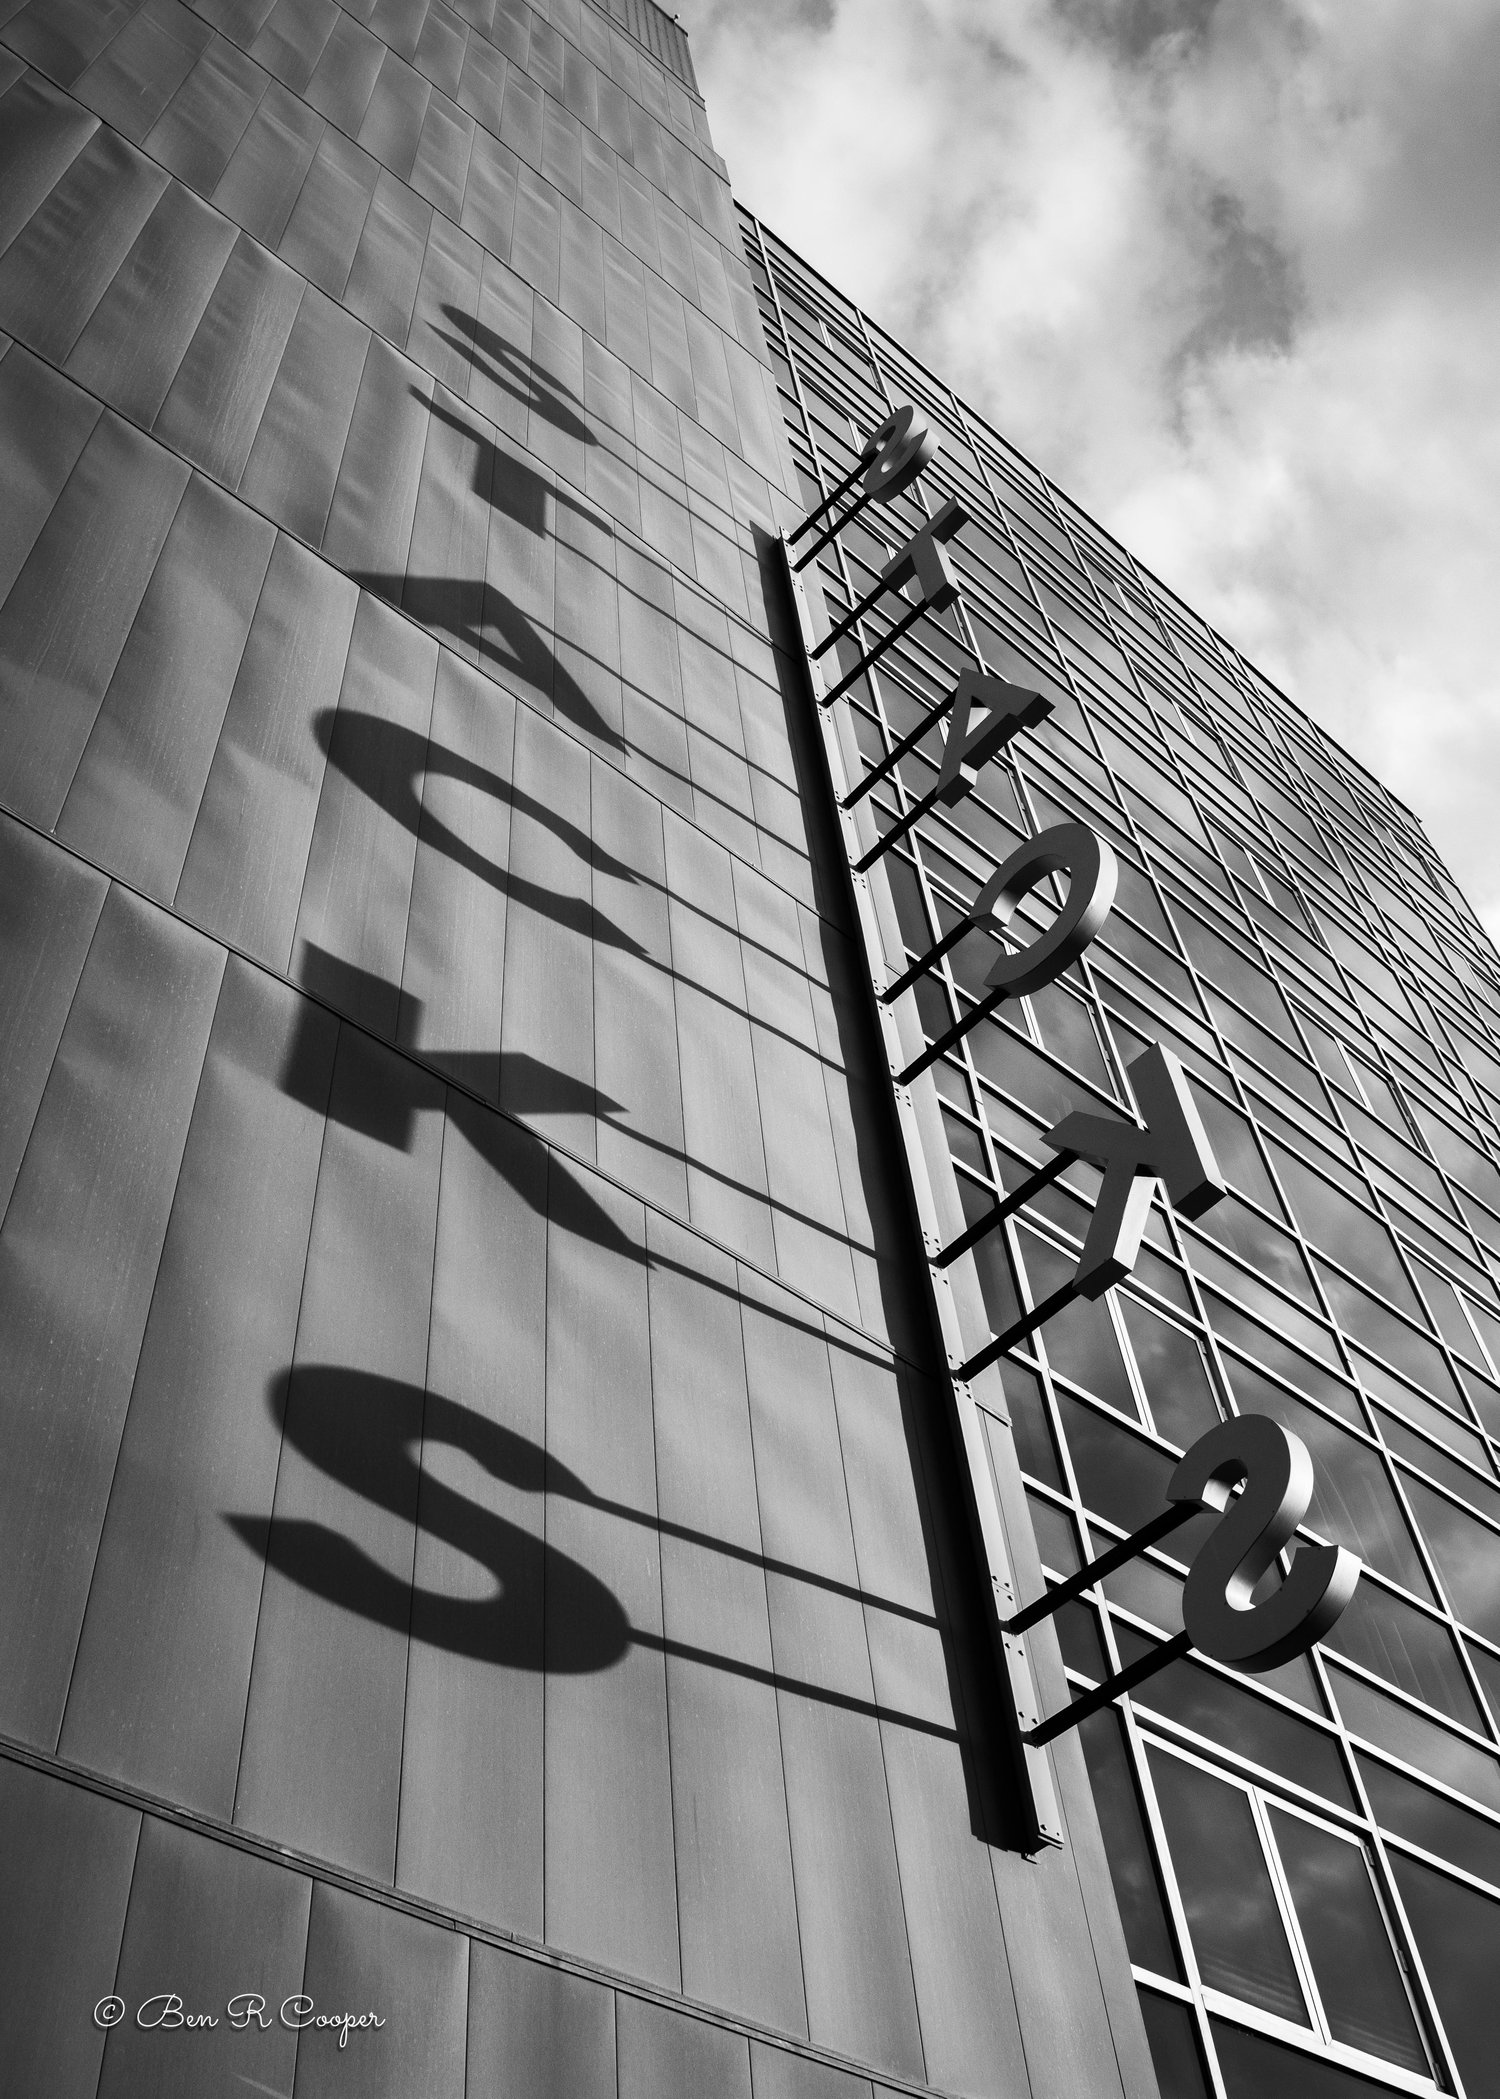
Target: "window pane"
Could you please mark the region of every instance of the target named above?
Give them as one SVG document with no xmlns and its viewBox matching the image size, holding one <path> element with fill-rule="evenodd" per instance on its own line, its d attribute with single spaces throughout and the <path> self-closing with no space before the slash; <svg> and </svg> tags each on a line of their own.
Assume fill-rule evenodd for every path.
<svg viewBox="0 0 1500 2099">
<path fill-rule="evenodd" d="M 1151 1312 L 1123 1292 L 1119 1301 L 1153 1418 L 1160 1433 L 1185 1448 L 1222 1418 L 1209 1381 L 1202 1346 L 1195 1337 Z"/>
<path fill-rule="evenodd" d="M 1020 1365 L 1004 1360 L 1000 1365 L 1006 1404 L 1009 1411 L 1017 1457 L 1023 1469 L 1052 1487 L 1062 1489 L 1064 1481 L 1054 1448 L 1051 1428 L 1039 1379 Z"/>
<path fill-rule="evenodd" d="M 1425 1615 L 1370 1580 L 1361 1580 L 1344 1614 L 1326 1637 L 1328 1645 L 1476 1732 L 1485 1732 L 1476 1701 L 1464 1675 L 1451 1638 L 1442 1623 Z"/>
<path fill-rule="evenodd" d="M 1488 1639 L 1500 1639 L 1500 1535 L 1419 1482 L 1408 1479 L 1405 1483 L 1415 1516 L 1433 1553 L 1456 1614 Z"/>
<path fill-rule="evenodd" d="M 1204 2075 L 1193 2016 L 1189 2006 L 1142 1988 L 1139 1993 L 1142 2014 L 1162 2099 L 1207 2099 L 1208 2089 Z"/>
<path fill-rule="evenodd" d="M 1152 1848 L 1140 1805 L 1118 1714 L 1108 1708 L 1089 1717 L 1079 1728 L 1104 1838 L 1110 1871 L 1132 1962 L 1180 1981 L 1181 1971 L 1164 1907 Z"/>
<path fill-rule="evenodd" d="M 1149 1760 L 1187 1921 L 1203 1983 L 1299 2024 L 1309 2023 L 1249 1798 L 1244 1792 L 1177 1758 L 1153 1751 Z"/>
<path fill-rule="evenodd" d="M 1425 2074 L 1429 2066 L 1375 1893 L 1364 1848 L 1274 1807 L 1270 1817 L 1329 2028 L 1336 2040 Z"/>
<path fill-rule="evenodd" d="M 1166 1509 L 1166 1487 L 1175 1463 L 1169 1454 L 1063 1392 L 1058 1393 L 1058 1414 L 1086 1508 L 1131 1532 Z M 1213 1514 L 1191 1518 L 1165 1541 L 1165 1551 L 1188 1564 L 1218 1520 Z"/>
<path fill-rule="evenodd" d="M 1500 1809 L 1500 1764 L 1491 1756 L 1416 1711 L 1397 1702 L 1333 1665 L 1327 1672 L 1340 1710 L 1349 1730 L 1493 1809 Z"/>
<path fill-rule="evenodd" d="M 1500 1923 L 1500 1906 L 1429 1868 L 1395 1854 L 1391 1862 L 1395 1877 L 1459 2073 L 1471 2094 L 1493 2094 L 1500 2052 Z"/>
<path fill-rule="evenodd" d="M 1390 2088 L 1216 2019 L 1209 2023 L 1228 2099 L 1299 2099 L 1390 2099 Z"/>
<path fill-rule="evenodd" d="M 1240 1756 L 1344 1807 L 1355 1806 L 1337 1745 L 1331 1737 L 1274 1704 L 1185 1658 L 1171 1664 L 1132 1693 L 1134 1704 L 1154 1710 L 1209 1740 L 1231 1746 Z M 1115 1629 L 1122 1665 L 1128 1666 L 1156 1645 L 1117 1620 Z"/>
<path fill-rule="evenodd" d="M 1360 1753 L 1356 1759 L 1370 1799 L 1374 1817 L 1381 1827 L 1500 1887 L 1500 1827 Z"/>
</svg>

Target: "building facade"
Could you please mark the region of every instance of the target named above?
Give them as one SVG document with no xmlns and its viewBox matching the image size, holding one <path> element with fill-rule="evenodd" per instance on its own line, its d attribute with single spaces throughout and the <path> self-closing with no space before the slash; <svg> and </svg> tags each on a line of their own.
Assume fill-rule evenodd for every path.
<svg viewBox="0 0 1500 2099">
<path fill-rule="evenodd" d="M 647 1 L 0 0 L 0 2092 L 789 2099 L 1186 2099 L 1485 2090 L 1497 1940 L 1500 1437 L 1500 964 L 1410 816 L 943 388 L 732 202 L 679 26 Z M 1314 1452 L 1313 1534 L 1359 1551 L 1367 1571 L 1327 1650 L 1255 1680 L 1184 1660 L 1045 1750 L 1060 1842 L 1030 1841 L 991 1593 L 804 648 L 779 545 L 896 404 L 914 403 L 944 440 L 919 487 L 836 535 L 812 575 L 833 618 L 944 495 L 961 496 L 960 606 L 915 629 L 838 703 L 855 750 L 878 764 L 964 660 L 1046 693 L 1052 718 L 883 862 L 912 961 L 966 909 L 983 871 L 1048 822 L 1083 819 L 1114 846 L 1122 881 L 1105 930 L 1061 981 L 972 1025 L 919 1082 L 953 1214 L 974 1219 L 1040 1161 L 1040 1132 L 1072 1107 L 1130 1116 L 1124 1069 L 1150 1040 L 1179 1055 L 1232 1192 L 1194 1225 L 1158 1202 L 1130 1282 L 1047 1323 L 974 1382 L 1019 1589 L 1028 1599 L 1154 1512 L 1176 1454 L 1226 1414 L 1271 1413 Z M 1032 1636 L 1045 1711 L 1173 1632 L 1183 1569 L 1168 1543 Z M 957 1264 L 975 1344 L 1045 1293 L 1075 1250 L 1095 1184 L 1076 1167 Z M 958 944 L 906 1004 L 934 1042 L 972 1008 L 974 950 Z M 924 792 L 936 737 L 893 764 L 870 814 L 897 823 Z"/>
<path fill-rule="evenodd" d="M 957 808 L 928 808 L 885 856 L 906 964 L 953 930 L 993 866 L 1052 822 L 1080 817 L 1113 845 L 1121 877 L 1108 922 L 1066 978 L 973 1023 L 934 1066 L 964 1221 L 978 1221 L 1048 1159 L 1042 1133 L 1074 1106 L 1132 1115 L 1124 1071 L 1153 1040 L 1181 1058 L 1230 1192 L 1194 1222 L 1158 1198 L 1135 1274 L 1097 1303 L 1076 1302 L 1005 1353 L 1002 1388 L 980 1398 L 1013 1434 L 1044 1567 L 1061 1579 L 1152 1517 L 1177 1454 L 1228 1412 L 1269 1414 L 1304 1440 L 1318 1473 L 1308 1532 L 1356 1551 L 1365 1568 L 1351 1605 L 1318 1651 L 1255 1678 L 1184 1659 L 1081 1727 L 1162 2092 L 1345 2097 L 1386 2091 L 1493 2090 L 1500 2027 L 1491 1984 L 1500 1959 L 1500 1491 L 1499 973 L 1493 948 L 1411 814 L 977 416 L 762 226 L 744 229 L 807 510 L 850 471 L 861 436 L 910 401 L 942 436 L 942 452 L 899 506 L 866 508 L 818 557 L 830 619 L 864 599 L 893 551 L 952 497 L 969 518 L 947 545 L 963 588 L 958 605 L 900 639 L 846 695 L 859 766 L 879 767 L 969 661 L 1050 698 L 1050 720 L 993 760 Z M 1182 1557 L 1148 1551 L 1058 1617 L 1068 1675 L 1081 1691 L 1181 1630 Z M 1052 1292 L 1076 1262 L 1098 1176 L 1056 1182 L 977 1246 L 990 1328 L 999 1334 Z M 971 937 L 928 969 L 915 994 L 929 1044 L 973 1015 L 994 945 Z M 929 800 L 943 745 L 934 732 L 892 768 L 872 794 L 880 834 Z M 890 630 L 897 608 L 888 597 L 838 649 L 849 669 Z"/>
</svg>

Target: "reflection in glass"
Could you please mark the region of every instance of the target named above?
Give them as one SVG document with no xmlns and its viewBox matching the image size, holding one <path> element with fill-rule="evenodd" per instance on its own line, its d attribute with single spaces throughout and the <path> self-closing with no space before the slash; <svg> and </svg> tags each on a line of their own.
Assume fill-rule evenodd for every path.
<svg viewBox="0 0 1500 2099">
<path fill-rule="evenodd" d="M 1192 2011 L 1187 2005 L 1143 1987 L 1139 1991 L 1140 2003 L 1161 2099 L 1207 2099 L 1207 2089 Z"/>
<path fill-rule="evenodd" d="M 1001 1369 L 1006 1405 L 1009 1412 L 1017 1456 L 1023 1470 L 1057 1490 L 1063 1488 L 1064 1480 L 1055 1449 L 1040 1379 L 1018 1363 L 1002 1360 Z"/>
<path fill-rule="evenodd" d="M 1108 1674 L 1110 1666 L 1105 1655 L 1094 1606 L 1073 1598 L 1054 1612 L 1053 1622 L 1065 1666 L 1099 1683 Z"/>
<path fill-rule="evenodd" d="M 1344 1721 L 1351 1731 L 1488 1806 L 1500 1811 L 1500 1766 L 1493 1757 L 1412 1709 L 1331 1664 L 1327 1674 Z"/>
<path fill-rule="evenodd" d="M 1107 1303 L 1079 1298 L 1044 1323 L 1042 1334 L 1052 1368 L 1125 1414 L 1139 1419 L 1138 1408 Z M 1057 1250 L 1024 1228 L 1019 1235 L 1034 1305 L 1073 1280 L 1077 1258 Z"/>
<path fill-rule="evenodd" d="M 1220 2019 L 1212 2019 L 1210 2028 L 1228 2099 L 1390 2099 L 1390 2087 L 1232 2025 Z"/>
<path fill-rule="evenodd" d="M 1500 1533 L 1485 1526 L 1434 1490 L 1408 1477 L 1404 1482 L 1415 1515 L 1436 1562 L 1456 1615 L 1487 1639 L 1500 1641 Z"/>
<path fill-rule="evenodd" d="M 1118 1298 L 1151 1413 L 1159 1432 L 1184 1449 L 1219 1421 L 1220 1413 L 1209 1379 L 1202 1345 L 1194 1336 L 1151 1312 L 1123 1291 Z"/>
<path fill-rule="evenodd" d="M 1335 2040 L 1425 2074 L 1429 2066 L 1375 1892 L 1364 1847 L 1274 1806 L 1269 1816 L 1329 2029 Z"/>
<path fill-rule="evenodd" d="M 1371 1756 L 1361 1753 L 1356 1758 L 1375 1819 L 1380 1827 L 1500 1887 L 1500 1826 L 1394 1771 Z"/>
<path fill-rule="evenodd" d="M 1355 1806 L 1336 1739 L 1274 1703 L 1188 1659 L 1171 1663 L 1132 1694 L 1135 1703 L 1159 1713 L 1209 1740 L 1228 1745 L 1242 1758 L 1344 1807 Z M 1118 1621 L 1114 1630 L 1122 1664 L 1127 1667 L 1157 1645 Z"/>
<path fill-rule="evenodd" d="M 1067 1512 L 1028 1489 L 1026 1498 L 1041 1561 L 1044 1566 L 1064 1575 L 1073 1574 L 1083 1563 L 1073 1522 Z"/>
<path fill-rule="evenodd" d="M 1151 1560 L 1141 1555 L 1106 1577 L 1103 1586 L 1106 1598 L 1173 1636 L 1182 1630 L 1182 1579 Z M 1114 1541 L 1101 1532 L 1096 1542 L 1101 1553 Z"/>
<path fill-rule="evenodd" d="M 1370 1579 L 1362 1579 L 1343 1615 L 1327 1637 L 1326 1644 L 1477 1732 L 1484 1732 L 1479 1710 L 1445 1624 L 1415 1609 Z"/>
<path fill-rule="evenodd" d="M 1470 2095 L 1488 2095 L 1496 2092 L 1500 2047 L 1500 1905 L 1416 1861 L 1392 1855 L 1392 1869 L 1459 2073 Z"/>
<path fill-rule="evenodd" d="M 1203 1983 L 1296 2023 L 1310 2023 L 1247 1793 L 1173 1756 L 1152 1750 L 1150 1765 L 1189 1930 Z"/>
<path fill-rule="evenodd" d="M 1098 1810 L 1112 1880 L 1132 1963 L 1180 1980 L 1181 1970 L 1164 1906 L 1156 1866 L 1129 1761 L 1120 1717 L 1107 1708 L 1089 1717 L 1079 1728 Z"/>
</svg>

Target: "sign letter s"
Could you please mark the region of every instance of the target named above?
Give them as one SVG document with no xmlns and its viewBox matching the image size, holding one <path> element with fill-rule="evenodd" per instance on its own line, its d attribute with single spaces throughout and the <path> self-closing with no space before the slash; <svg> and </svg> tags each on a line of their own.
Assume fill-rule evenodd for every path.
<svg viewBox="0 0 1500 2099">
<path fill-rule="evenodd" d="M 1342 1547 L 1300 1547 L 1281 1586 L 1261 1602 L 1252 1604 L 1251 1593 L 1306 1514 L 1313 1490 L 1313 1464 L 1302 1440 L 1266 1416 L 1252 1415 L 1225 1421 L 1196 1442 L 1179 1462 L 1168 1484 L 1168 1500 L 1220 1513 L 1220 1520 L 1191 1565 L 1183 1597 L 1184 1626 L 1194 1646 L 1215 1659 L 1251 1672 L 1266 1671 L 1306 1651 L 1329 1631 L 1350 1601 L 1361 1570 L 1360 1559 Z"/>
<path fill-rule="evenodd" d="M 941 436 L 919 420 L 914 409 L 909 405 L 897 408 L 865 441 L 861 455 L 868 463 L 862 480 L 866 497 L 883 502 L 890 502 L 914 482 L 940 450 Z"/>
</svg>

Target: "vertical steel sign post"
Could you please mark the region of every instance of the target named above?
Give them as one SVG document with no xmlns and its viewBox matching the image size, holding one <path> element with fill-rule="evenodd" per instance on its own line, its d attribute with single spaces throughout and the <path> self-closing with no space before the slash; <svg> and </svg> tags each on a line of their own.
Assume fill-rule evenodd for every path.
<svg viewBox="0 0 1500 2099">
<path fill-rule="evenodd" d="M 1272 1669 L 1327 1633 L 1352 1596 L 1360 1562 L 1342 1547 L 1301 1547 L 1272 1595 L 1254 1604 L 1251 1595 L 1306 1515 L 1313 1489 L 1312 1463 L 1301 1441 L 1265 1417 L 1234 1417 L 1198 1440 L 1172 1473 L 1165 1510 L 1132 1536 L 1024 1609 L 974 1387 L 1001 1357 L 1075 1298 L 1097 1299 L 1133 1271 L 1156 1186 L 1183 1216 L 1199 1217 L 1227 1191 L 1178 1059 L 1153 1043 L 1127 1069 L 1140 1122 L 1073 1111 L 1044 1135 L 1054 1156 L 974 1223 L 944 1242 L 938 1175 L 952 1174 L 930 1067 L 1002 1002 L 1040 989 L 1078 960 L 1106 924 L 1118 874 L 1111 846 L 1083 822 L 1058 822 L 1023 844 L 985 881 L 968 912 L 918 960 L 908 963 L 883 857 L 933 809 L 956 807 L 1010 740 L 1047 720 L 1052 702 L 973 663 L 878 764 L 863 766 L 843 696 L 920 619 L 950 607 L 961 595 L 948 550 L 968 518 L 951 497 L 885 564 L 873 586 L 834 624 L 803 572 L 867 505 L 887 503 L 912 486 L 938 453 L 940 440 L 908 406 L 899 408 L 866 440 L 856 465 L 781 544 L 851 884 L 949 1379 L 976 1538 L 992 1590 L 989 1624 L 1006 1689 L 1025 1849 L 1061 1844 L 1065 1836 L 1046 1744 L 1193 1646 L 1239 1669 Z M 1184 1593 L 1184 1632 L 1045 1720 L 1026 1634 L 1063 1604 L 1199 1513 L 1220 1519 L 1193 1562 Z M 977 1277 L 958 1266 L 976 1245 L 1080 1158 L 1103 1172 L 1079 1263 L 1065 1284 L 976 1348 L 967 1343 L 959 1304 L 978 1305 Z M 988 931 L 998 944 L 978 1001 L 934 1041 L 926 1041 L 913 995 L 919 982 L 963 937 Z M 882 833 L 875 825 L 871 793 L 933 730 L 943 733 L 937 781 Z M 1063 885 L 1051 924 L 1024 944 L 1007 944 L 1019 905 L 1058 879 Z M 888 597 L 900 607 L 888 631 L 863 648 L 859 623 Z M 858 656 L 840 672 L 837 647 L 852 636 Z M 1009 1522 L 1025 1521 L 1017 1484 Z"/>
</svg>

